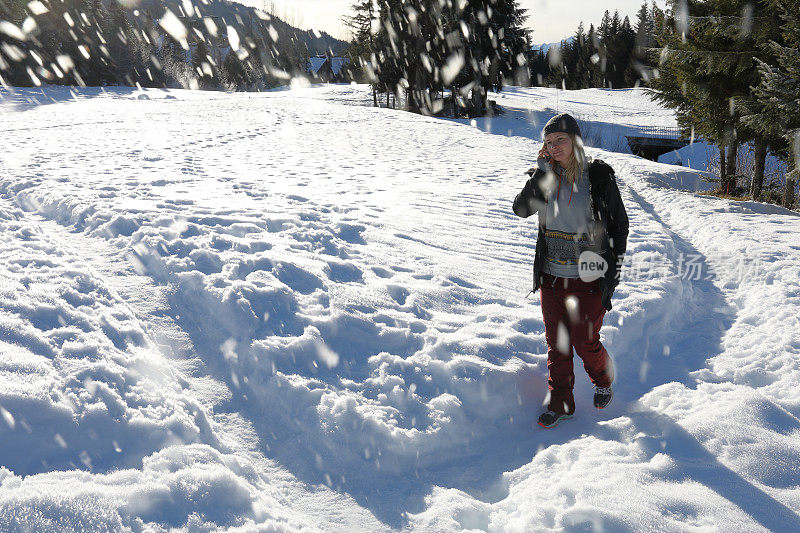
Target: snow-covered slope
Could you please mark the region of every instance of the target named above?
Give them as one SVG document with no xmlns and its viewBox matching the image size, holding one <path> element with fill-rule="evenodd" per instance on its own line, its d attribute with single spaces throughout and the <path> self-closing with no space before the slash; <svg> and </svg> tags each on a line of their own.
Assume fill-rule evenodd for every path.
<svg viewBox="0 0 800 533">
<path fill-rule="evenodd" d="M 735 203 L 685 192 L 701 182 L 689 171 L 595 148 L 588 152 L 614 165 L 631 222 L 626 271 L 601 335 L 617 366 L 616 401 L 607 411 L 594 412 L 588 380 L 578 371 L 576 418 L 548 432 L 535 425 L 546 391 L 546 347 L 538 294 L 528 299 L 536 222 L 514 218 L 509 207 L 539 146 L 520 130 L 512 137 L 496 123 L 468 124 L 355 105 L 371 100 L 366 87 L 327 86 L 258 94 L 147 91 L 52 88 L 1 93 L 6 146 L 0 165 L 0 522 L 8 529 L 201 529 L 364 531 L 411 529 L 422 531 L 643 530 L 790 530 L 800 528 L 800 327 L 800 220 L 795 213 L 762 204 Z M 636 127 L 614 109 L 632 110 L 637 94 L 607 91 L 608 109 L 581 98 L 582 92 L 568 95 L 604 128 Z M 531 89 L 510 90 L 522 110 L 537 108 Z M 536 139 L 548 102 L 522 127 Z M 699 279 L 682 275 L 687 258 L 704 269 Z M 641 120 L 669 122 L 669 113 L 657 110 Z M 737 276 L 735 261 L 742 258 L 751 275 Z"/>
</svg>

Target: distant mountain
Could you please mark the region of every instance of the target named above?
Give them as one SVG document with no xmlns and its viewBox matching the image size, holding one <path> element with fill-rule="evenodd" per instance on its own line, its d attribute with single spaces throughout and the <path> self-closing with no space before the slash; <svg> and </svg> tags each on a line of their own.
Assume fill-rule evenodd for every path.
<svg viewBox="0 0 800 533">
<path fill-rule="evenodd" d="M 308 47 L 310 56 L 325 54 L 330 51 L 333 56 L 343 56 L 346 49 L 349 45 L 348 42 L 335 38 L 324 31 L 319 33 L 313 30 L 300 30 L 287 25 L 290 28 L 295 31 L 298 36 Z"/>
<path fill-rule="evenodd" d="M 563 41 L 554 42 L 539 44 L 535 44 L 531 46 L 531 50 L 542 50 L 542 52 L 546 54 L 550 47 L 554 46 L 558 46 L 560 47 Z M 570 45 L 576 37 L 572 36 L 565 39 Z"/>
<path fill-rule="evenodd" d="M 342 56 L 349 45 L 348 42 L 335 38 L 324 31 L 320 32 L 313 30 L 304 30 L 296 28 L 276 17 L 272 17 L 272 23 L 280 35 L 289 35 L 291 39 L 296 39 L 303 43 L 307 46 L 310 56 L 330 54 L 334 56 Z"/>
<path fill-rule="evenodd" d="M 279 36 L 279 40 L 298 41 L 306 45 L 310 56 L 330 53 L 335 56 L 342 55 L 349 44 L 345 41 L 339 40 L 324 32 L 317 32 L 310 30 L 303 30 L 293 27 L 277 17 L 271 16 L 270 22 Z M 251 20 L 263 18 L 256 13 L 256 8 L 239 3 L 226 0 L 195 0 L 191 2 L 202 16 L 218 17 L 226 23 L 240 30 L 244 30 Z M 186 2 L 182 0 L 143 0 L 139 6 L 139 10 L 151 12 L 155 18 L 159 18 L 167 7 L 178 16 L 185 15 L 184 8 Z"/>
</svg>

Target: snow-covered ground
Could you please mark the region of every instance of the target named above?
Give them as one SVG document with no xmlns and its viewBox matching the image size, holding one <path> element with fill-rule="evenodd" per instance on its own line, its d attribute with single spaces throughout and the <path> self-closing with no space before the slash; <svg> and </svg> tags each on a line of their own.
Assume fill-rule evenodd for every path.
<svg viewBox="0 0 800 533">
<path fill-rule="evenodd" d="M 762 203 L 737 203 L 691 193 L 705 183 L 690 171 L 599 148 L 587 150 L 614 165 L 631 224 L 626 269 L 601 334 L 617 368 L 614 404 L 600 413 L 591 407 L 591 386 L 577 365 L 577 417 L 548 432 L 535 425 L 546 391 L 546 347 L 538 294 L 527 299 L 537 223 L 516 218 L 509 207 L 535 157 L 540 127 L 555 107 L 542 90 L 510 88 L 501 104 L 529 116 L 463 123 L 359 105 L 372 100 L 365 86 L 322 86 L 260 94 L 51 88 L 1 93 L 0 112 L 5 129 L 0 185 L 0 530 L 114 530 L 503 531 L 800 530 L 800 219 L 796 213 Z M 558 110 L 573 111 L 605 137 L 619 130 L 675 122 L 638 91 L 581 91 L 559 95 Z"/>
<path fill-rule="evenodd" d="M 673 111 L 657 107 L 642 89 L 589 89 L 570 91 L 541 87 L 508 87 L 500 93 L 491 93 L 490 97 L 505 111 L 504 115 L 488 119 L 476 119 L 476 126 L 496 134 L 527 136 L 532 139 L 541 139 L 541 128 L 554 114 L 568 112 L 580 121 L 583 137 L 587 145 L 613 151 L 630 153 L 625 136 L 639 134 L 642 127 L 678 127 Z"/>
</svg>

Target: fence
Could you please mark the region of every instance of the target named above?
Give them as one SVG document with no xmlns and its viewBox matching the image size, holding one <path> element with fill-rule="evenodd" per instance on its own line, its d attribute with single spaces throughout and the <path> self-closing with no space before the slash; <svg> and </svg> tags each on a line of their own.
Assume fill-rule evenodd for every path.
<svg viewBox="0 0 800 533">
<path fill-rule="evenodd" d="M 679 128 L 675 127 L 647 126 L 637 127 L 636 137 L 653 137 L 669 139 L 681 139 L 682 136 Z"/>
</svg>

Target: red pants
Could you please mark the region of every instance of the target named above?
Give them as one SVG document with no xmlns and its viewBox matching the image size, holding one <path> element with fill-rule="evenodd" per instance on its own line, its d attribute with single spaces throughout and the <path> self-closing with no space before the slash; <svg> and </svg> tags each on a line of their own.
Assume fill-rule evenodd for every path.
<svg viewBox="0 0 800 533">
<path fill-rule="evenodd" d="M 548 346 L 548 361 L 550 400 L 548 409 L 557 413 L 573 414 L 575 407 L 573 395 L 574 379 L 572 347 L 583 360 L 584 367 L 593 384 L 600 387 L 609 387 L 613 379 L 613 364 L 607 352 L 600 341 L 599 333 L 606 310 L 602 304 L 599 286 L 599 281 L 585 282 L 578 278 L 561 278 L 543 272 L 543 283 L 541 287 L 541 304 L 545 327 L 545 333 Z"/>
</svg>

